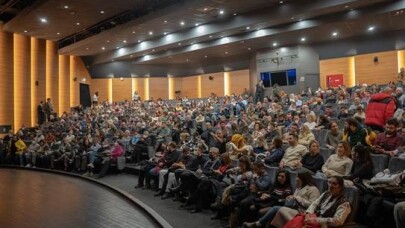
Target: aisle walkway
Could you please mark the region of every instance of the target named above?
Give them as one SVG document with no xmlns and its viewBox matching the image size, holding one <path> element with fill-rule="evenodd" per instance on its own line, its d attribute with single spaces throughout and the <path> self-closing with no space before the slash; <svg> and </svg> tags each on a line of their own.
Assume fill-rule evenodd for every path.
<svg viewBox="0 0 405 228">
<path fill-rule="evenodd" d="M 203 210 L 203 212 L 195 214 L 190 214 L 187 210 L 180 208 L 180 202 L 173 202 L 171 199 L 161 200 L 160 197 L 154 197 L 155 192 L 148 190 L 134 189 L 134 186 L 137 181 L 137 176 L 129 174 L 120 174 L 116 175 L 110 175 L 98 180 L 106 183 L 125 191 L 129 193 L 149 206 L 153 209 L 158 213 L 168 222 L 175 228 L 220 228 L 225 223 L 217 220 L 211 220 L 210 217 L 214 215 L 212 211 L 208 210 Z"/>
</svg>

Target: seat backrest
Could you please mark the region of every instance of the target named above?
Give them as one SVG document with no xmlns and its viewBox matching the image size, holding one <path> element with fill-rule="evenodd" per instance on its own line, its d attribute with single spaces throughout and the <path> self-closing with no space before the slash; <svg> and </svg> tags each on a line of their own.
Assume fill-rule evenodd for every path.
<svg viewBox="0 0 405 228">
<path fill-rule="evenodd" d="M 354 186 L 349 186 L 351 187 L 345 187 L 345 193 L 344 193 L 346 198 L 350 204 L 351 208 L 351 212 L 345 222 L 346 223 L 353 222 L 355 219 L 356 218 L 359 204 L 359 193 L 358 188 Z"/>
<path fill-rule="evenodd" d="M 319 133 L 318 140 L 318 141 L 320 145 L 320 146 L 324 146 L 328 130 L 324 129 L 321 129 Z"/>
<path fill-rule="evenodd" d="M 389 157 L 387 155 L 375 154 L 371 154 L 371 158 L 373 163 L 374 168 L 373 173 L 374 176 L 377 173 L 382 171 L 388 167 Z"/>
<path fill-rule="evenodd" d="M 316 129 L 312 129 L 312 133 L 314 134 L 316 140 L 319 142 L 319 138 L 320 130 Z"/>
<path fill-rule="evenodd" d="M 154 158 L 156 153 L 156 152 L 153 146 L 149 146 L 147 147 L 148 153 L 148 157 L 150 158 Z"/>
<path fill-rule="evenodd" d="M 277 174 L 279 171 L 279 167 L 273 167 L 265 165 L 265 169 L 270 178 L 272 185 L 275 182 Z"/>
<path fill-rule="evenodd" d="M 298 173 L 296 171 L 292 171 L 288 169 L 286 170 L 289 172 L 290 178 L 290 185 L 291 187 L 293 192 L 295 191 L 296 187 L 296 180 Z"/>
<path fill-rule="evenodd" d="M 313 176 L 313 178 L 314 182 L 318 189 L 321 194 L 326 191 L 328 186 L 327 185 L 327 181 L 328 181 L 327 179 L 315 176 Z"/>
<path fill-rule="evenodd" d="M 117 169 L 119 170 L 123 170 L 125 168 L 126 162 L 126 158 L 123 156 L 119 156 L 121 157 L 117 157 Z"/>
<path fill-rule="evenodd" d="M 405 158 L 393 157 L 389 160 L 388 169 L 392 172 L 397 172 L 405 170 Z"/>
<path fill-rule="evenodd" d="M 325 163 L 327 160 L 333 152 L 334 151 L 328 148 L 321 148 L 320 151 L 321 156 L 323 156 Z"/>
</svg>

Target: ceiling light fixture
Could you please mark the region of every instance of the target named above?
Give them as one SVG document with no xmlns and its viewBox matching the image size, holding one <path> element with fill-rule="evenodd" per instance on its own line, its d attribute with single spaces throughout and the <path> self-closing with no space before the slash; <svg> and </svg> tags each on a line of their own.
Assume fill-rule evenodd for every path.
<svg viewBox="0 0 405 228">
<path fill-rule="evenodd" d="M 209 38 L 212 38 L 214 36 L 210 35 Z"/>
<path fill-rule="evenodd" d="M 149 35 L 153 35 L 153 32 L 151 31 L 149 31 Z"/>
<path fill-rule="evenodd" d="M 251 49 L 249 46 L 248 50 L 250 51 Z"/>
<path fill-rule="evenodd" d="M 237 13 L 234 13 L 233 16 L 237 16 Z"/>
<path fill-rule="evenodd" d="M 225 53 L 226 54 L 228 54 L 227 50 Z"/>
<path fill-rule="evenodd" d="M 181 46 L 181 43 L 178 43 L 179 46 Z"/>
<path fill-rule="evenodd" d="M 332 36 L 337 36 L 338 34 L 338 32 L 334 32 L 333 31 Z"/>
<path fill-rule="evenodd" d="M 165 20 L 164 19 L 164 23 L 167 23 L 169 21 Z"/>
<path fill-rule="evenodd" d="M 136 41 L 139 43 L 142 41 L 140 40 Z"/>
<path fill-rule="evenodd" d="M 60 35 L 59 31 L 58 33 L 57 31 L 57 35 Z"/>
<path fill-rule="evenodd" d="M 220 10 L 219 13 L 219 14 L 223 15 L 224 14 L 224 10 Z"/>
<path fill-rule="evenodd" d="M 209 56 L 206 55 L 203 57 L 207 58 Z"/>
<path fill-rule="evenodd" d="M 100 48 L 103 50 L 105 50 L 105 47 Z"/>
<path fill-rule="evenodd" d="M 123 43 L 126 43 L 128 41 L 124 40 L 123 39 Z"/>
<path fill-rule="evenodd" d="M 199 25 L 199 23 L 196 23 L 195 26 L 198 27 Z"/>
<path fill-rule="evenodd" d="M 106 13 L 102 10 L 102 11 L 99 12 L 102 14 Z"/>
<path fill-rule="evenodd" d="M 132 30 L 132 34 L 135 34 L 137 32 L 133 31 Z"/>
<path fill-rule="evenodd" d="M 70 6 L 66 5 L 65 4 L 64 9 L 68 9 L 69 7 Z"/>
<path fill-rule="evenodd" d="M 274 46 L 274 47 L 278 45 L 275 41 L 272 45 Z"/>
<path fill-rule="evenodd" d="M 86 50 L 89 50 L 88 46 L 87 48 L 86 46 Z"/>
<path fill-rule="evenodd" d="M 305 42 L 306 40 L 305 36 L 304 38 L 303 36 L 301 39 L 302 42 Z"/>
<path fill-rule="evenodd" d="M 283 4 L 285 2 L 283 1 L 279 1 L 280 4 Z"/>
<path fill-rule="evenodd" d="M 374 26 L 370 26 L 368 29 L 368 31 L 372 31 L 376 28 Z"/>
<path fill-rule="evenodd" d="M 169 33 L 165 32 L 162 34 L 166 35 Z"/>
<path fill-rule="evenodd" d="M 184 26 L 185 24 L 184 20 L 183 22 L 182 20 L 180 23 L 181 26 Z"/>
<path fill-rule="evenodd" d="M 248 26 L 247 25 L 246 30 L 249 30 L 251 28 Z"/>
<path fill-rule="evenodd" d="M 40 18 L 40 21 L 43 23 L 47 23 L 48 22 L 46 18 Z"/>
<path fill-rule="evenodd" d="M 207 11 L 208 9 L 209 8 L 204 8 L 204 11 Z"/>
<path fill-rule="evenodd" d="M 75 24 L 78 26 L 81 24 L 78 22 Z"/>
</svg>

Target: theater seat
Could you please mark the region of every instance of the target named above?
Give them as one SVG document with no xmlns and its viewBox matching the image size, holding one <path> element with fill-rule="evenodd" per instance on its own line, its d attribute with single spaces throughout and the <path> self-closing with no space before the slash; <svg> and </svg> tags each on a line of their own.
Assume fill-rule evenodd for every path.
<svg viewBox="0 0 405 228">
<path fill-rule="evenodd" d="M 389 157 L 387 155 L 375 154 L 371 154 L 371 158 L 373 163 L 374 168 L 373 173 L 374 176 L 377 173 L 382 171 L 388 167 Z"/>
<path fill-rule="evenodd" d="M 404 158 L 392 157 L 389 162 L 388 167 L 388 169 L 392 172 L 397 172 L 405 170 L 405 160 Z"/>
<path fill-rule="evenodd" d="M 334 151 L 330 149 L 326 148 L 321 148 L 320 151 L 320 153 L 324 159 L 325 163 L 327 160 Z"/>
<path fill-rule="evenodd" d="M 350 204 L 351 208 L 351 212 L 348 216 L 343 226 L 337 226 L 339 227 L 348 228 L 357 227 L 357 224 L 355 223 L 355 219 L 357 215 L 359 204 L 359 192 L 357 188 L 358 187 L 352 186 L 350 187 L 345 187 L 345 193 L 344 193 L 346 198 Z"/>
<path fill-rule="evenodd" d="M 328 180 L 324 178 L 316 177 L 318 176 L 313 176 L 313 178 L 314 182 L 318 189 L 321 194 L 325 191 L 327 190 L 328 186 L 327 187 L 327 182 Z"/>
</svg>

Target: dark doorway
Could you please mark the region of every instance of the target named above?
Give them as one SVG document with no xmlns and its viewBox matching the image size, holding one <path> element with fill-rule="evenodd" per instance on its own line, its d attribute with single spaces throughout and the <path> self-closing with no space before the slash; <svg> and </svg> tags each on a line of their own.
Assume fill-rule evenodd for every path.
<svg viewBox="0 0 405 228">
<path fill-rule="evenodd" d="M 86 108 L 91 106 L 91 99 L 89 86 L 88 84 L 80 83 L 80 104 L 85 108 Z"/>
</svg>

